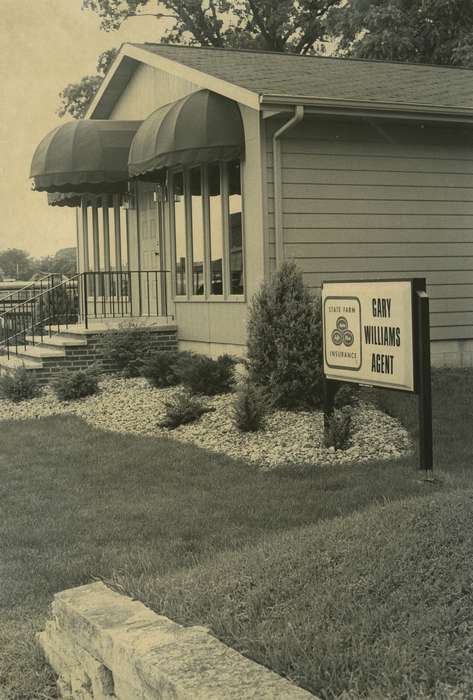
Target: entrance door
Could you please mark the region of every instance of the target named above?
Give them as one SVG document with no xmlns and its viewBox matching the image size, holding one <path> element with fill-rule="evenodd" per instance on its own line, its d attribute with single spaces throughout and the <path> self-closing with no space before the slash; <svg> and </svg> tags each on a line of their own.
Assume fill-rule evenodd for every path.
<svg viewBox="0 0 473 700">
<path fill-rule="evenodd" d="M 157 186 L 153 183 L 140 183 L 138 196 L 140 241 L 141 285 L 141 311 L 143 316 L 152 316 L 161 315 L 161 299 L 162 269 L 161 263 L 162 257 L 162 237 L 160 231 L 157 198 L 155 192 Z"/>
</svg>

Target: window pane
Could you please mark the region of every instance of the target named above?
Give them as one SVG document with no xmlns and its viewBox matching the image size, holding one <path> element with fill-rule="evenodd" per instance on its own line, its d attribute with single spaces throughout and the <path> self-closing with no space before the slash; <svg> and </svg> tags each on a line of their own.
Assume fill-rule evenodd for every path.
<svg viewBox="0 0 473 700">
<path fill-rule="evenodd" d="M 195 295 L 204 295 L 204 230 L 202 192 L 201 172 L 200 168 L 195 168 L 190 171 L 191 202 L 192 220 L 192 293 Z"/>
<path fill-rule="evenodd" d="M 223 233 L 222 208 L 220 178 L 220 165 L 217 163 L 208 166 L 209 205 L 210 215 L 210 262 L 211 294 L 220 296 L 223 292 Z"/>
<path fill-rule="evenodd" d="M 229 240 L 230 272 L 230 293 L 240 295 L 244 293 L 242 231 L 242 201 L 241 192 L 240 163 L 236 161 L 228 163 L 229 201 Z"/>
<path fill-rule="evenodd" d="M 184 190 L 183 173 L 176 173 L 173 178 L 174 217 L 175 255 L 175 273 L 176 295 L 185 295 L 187 287 L 186 282 L 186 231 Z"/>
</svg>

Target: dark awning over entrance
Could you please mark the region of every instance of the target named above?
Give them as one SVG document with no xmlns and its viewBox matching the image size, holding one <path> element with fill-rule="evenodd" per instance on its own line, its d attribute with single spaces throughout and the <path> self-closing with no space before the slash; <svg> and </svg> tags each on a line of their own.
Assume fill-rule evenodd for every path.
<svg viewBox="0 0 473 700">
<path fill-rule="evenodd" d="M 152 172 L 166 167 L 237 158 L 242 154 L 244 147 L 244 132 L 240 109 L 236 102 L 208 90 L 200 90 L 155 111 L 144 121 L 137 132 L 130 149 L 129 162 L 129 176 L 143 179 L 153 179 Z"/>
<path fill-rule="evenodd" d="M 39 191 L 56 192 L 115 192 L 125 188 L 128 178 L 128 160 L 130 145 L 141 122 L 137 121 L 93 120 L 79 120 L 59 126 L 45 137 L 37 147 L 32 160 L 30 176 L 33 180 L 34 188 Z"/>
</svg>

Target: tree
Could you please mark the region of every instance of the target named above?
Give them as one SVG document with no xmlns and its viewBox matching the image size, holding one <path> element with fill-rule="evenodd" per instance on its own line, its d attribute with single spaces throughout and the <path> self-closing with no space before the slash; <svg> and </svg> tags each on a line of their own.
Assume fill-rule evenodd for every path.
<svg viewBox="0 0 473 700">
<path fill-rule="evenodd" d="M 83 0 L 83 8 L 92 10 L 100 16 L 102 29 L 106 31 L 117 30 L 126 19 L 139 16 L 150 16 L 157 20 L 171 19 L 170 25 L 158 39 L 165 43 L 169 43 L 216 47 L 249 48 L 306 54 L 324 51 L 324 43 L 327 39 L 326 26 L 327 12 L 340 4 L 342 0 L 211 0 L 122 0 Z M 68 85 L 61 93 L 62 104 L 58 113 L 62 116 L 67 113 L 76 118 L 83 117 L 117 51 L 113 50 L 113 58 L 109 60 L 110 51 L 100 57 L 96 75 L 85 77 L 78 83 Z M 160 27 L 156 21 L 157 32 Z"/>
<path fill-rule="evenodd" d="M 69 275 L 76 274 L 77 270 L 76 255 L 76 248 L 74 247 L 59 249 L 54 255 L 47 256 L 40 258 L 37 262 L 37 269 L 42 272 Z"/>
<path fill-rule="evenodd" d="M 85 76 L 77 83 L 71 83 L 62 90 L 59 96 L 61 100 L 61 104 L 57 112 L 60 117 L 69 114 L 77 119 L 83 118 L 99 87 L 110 66 L 118 53 L 118 49 L 111 49 L 102 53 L 99 57 L 97 65 L 98 74 Z"/>
<path fill-rule="evenodd" d="M 28 280 L 34 272 L 34 261 L 30 255 L 24 250 L 13 248 L 11 248 L 0 252 L 0 269 L 2 270 L 5 277 L 23 280 Z"/>
<path fill-rule="evenodd" d="M 448 65 L 473 66 L 473 0 L 347 0 L 345 4 L 331 9 L 328 21 L 332 36 L 339 38 L 339 49 L 342 54 L 359 58 Z"/>
<path fill-rule="evenodd" d="M 285 261 L 269 280 L 264 282 L 251 301 L 248 319 L 247 355 L 250 380 L 267 390 L 274 405 L 280 408 L 303 409 L 317 407 L 321 405 L 323 384 L 321 308 L 320 299 L 311 294 L 304 284 L 302 273 L 293 262 Z"/>
</svg>

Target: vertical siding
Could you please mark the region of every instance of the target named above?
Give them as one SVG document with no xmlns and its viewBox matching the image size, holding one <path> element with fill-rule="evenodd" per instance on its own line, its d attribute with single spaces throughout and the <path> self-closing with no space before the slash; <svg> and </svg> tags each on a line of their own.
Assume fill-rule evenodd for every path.
<svg viewBox="0 0 473 700">
<path fill-rule="evenodd" d="M 391 124 L 381 127 L 362 122 L 308 119 L 282 142 L 282 166 L 285 256 L 296 260 L 304 273 L 307 284 L 316 291 L 324 279 L 426 276 L 431 300 L 432 339 L 473 338 L 473 129 Z M 268 217 L 271 265 L 275 262 L 272 154 L 272 136 L 279 123 L 268 129 L 267 140 Z"/>
</svg>

